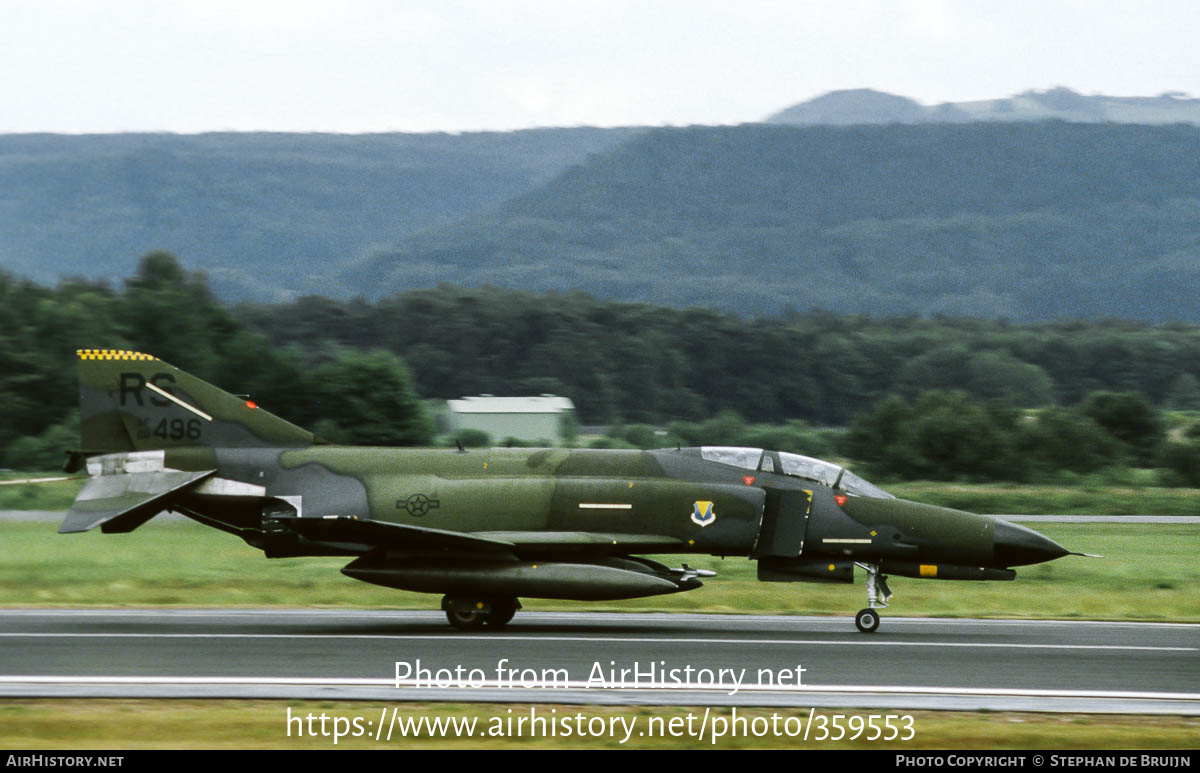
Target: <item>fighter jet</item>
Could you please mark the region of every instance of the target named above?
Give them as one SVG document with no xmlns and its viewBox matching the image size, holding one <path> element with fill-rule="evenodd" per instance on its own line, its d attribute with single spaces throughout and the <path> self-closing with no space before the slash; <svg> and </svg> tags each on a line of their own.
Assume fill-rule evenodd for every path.
<svg viewBox="0 0 1200 773">
<path fill-rule="evenodd" d="M 866 572 L 867 606 L 855 616 L 859 631 L 874 632 L 892 595 L 885 575 L 948 580 L 1013 580 L 1014 568 L 1067 556 L 1066 548 L 1029 529 L 979 514 L 901 500 L 837 464 L 796 454 L 753 448 L 711 446 L 654 450 L 506 449 L 475 450 L 350 447 L 324 444 L 313 434 L 148 354 L 122 350 L 78 350 L 82 446 L 68 455 L 67 472 L 86 469 L 89 476 L 58 531 L 131 532 L 160 512 L 172 511 L 237 536 L 269 557 L 344 556 L 353 558 L 341 571 L 353 579 L 404 590 L 442 594 L 442 607 L 451 625 L 463 630 L 505 626 L 520 607 L 519 597 L 601 601 L 691 591 L 715 573 L 682 565 L 675 569 L 646 557 L 649 553 L 744 556 L 757 561 L 757 579 L 769 582 L 853 583 L 856 566 Z"/>
</svg>

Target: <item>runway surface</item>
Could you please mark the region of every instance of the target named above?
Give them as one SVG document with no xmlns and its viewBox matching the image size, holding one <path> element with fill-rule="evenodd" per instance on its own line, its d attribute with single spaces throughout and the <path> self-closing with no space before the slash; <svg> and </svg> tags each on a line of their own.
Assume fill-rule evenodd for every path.
<svg viewBox="0 0 1200 773">
<path fill-rule="evenodd" d="M 17 610 L 0 613 L 0 696 L 225 697 L 699 705 L 734 705 L 965 709 L 1200 714 L 1200 625 L 996 620 L 939 620 L 885 616 L 877 634 L 858 634 L 851 618 L 677 614 L 522 613 L 503 631 L 466 633 L 450 628 L 439 612 L 304 610 Z"/>
</svg>

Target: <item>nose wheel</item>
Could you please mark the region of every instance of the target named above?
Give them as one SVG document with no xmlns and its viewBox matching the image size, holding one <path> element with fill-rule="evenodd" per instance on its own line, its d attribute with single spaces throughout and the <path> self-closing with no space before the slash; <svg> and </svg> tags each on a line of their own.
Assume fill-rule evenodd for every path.
<svg viewBox="0 0 1200 773">
<path fill-rule="evenodd" d="M 893 595 L 886 581 L 886 576 L 880 574 L 878 565 L 859 563 L 855 565 L 865 570 L 867 574 L 867 599 L 868 607 L 859 611 L 855 619 L 856 626 L 861 633 L 872 633 L 878 629 L 880 622 L 880 617 L 876 610 L 889 607 L 888 603 Z"/>
<path fill-rule="evenodd" d="M 856 626 L 860 632 L 867 633 L 872 633 L 878 628 L 880 621 L 879 616 L 874 609 L 863 609 L 858 612 L 855 619 Z"/>
</svg>

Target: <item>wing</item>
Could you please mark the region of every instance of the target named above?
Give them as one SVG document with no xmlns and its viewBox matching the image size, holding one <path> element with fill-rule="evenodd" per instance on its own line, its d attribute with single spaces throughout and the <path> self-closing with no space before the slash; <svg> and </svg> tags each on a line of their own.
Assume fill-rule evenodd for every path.
<svg viewBox="0 0 1200 773">
<path fill-rule="evenodd" d="M 686 546 L 681 539 L 663 535 L 553 531 L 521 531 L 517 532 L 499 531 L 473 532 L 474 536 L 510 542 L 525 552 L 614 552 L 613 547 L 618 552 L 660 552 L 676 549 L 685 550 Z"/>
<path fill-rule="evenodd" d="M 276 519 L 278 524 L 314 541 L 361 545 L 368 548 L 415 549 L 434 549 L 468 553 L 486 553 L 491 558 L 516 560 L 512 552 L 515 546 L 512 542 L 472 534 L 398 524 L 349 516 L 327 516 L 323 517 L 297 517 Z"/>
<path fill-rule="evenodd" d="M 365 549 L 378 549 L 403 551 L 420 550 L 474 555 L 490 560 L 515 561 L 520 556 L 531 554 L 584 552 L 596 553 L 627 552 L 656 552 L 684 547 L 682 540 L 668 536 L 607 533 L 519 531 L 456 532 L 346 516 L 298 517 L 278 519 L 277 524 L 313 541 L 360 546 Z"/>
</svg>

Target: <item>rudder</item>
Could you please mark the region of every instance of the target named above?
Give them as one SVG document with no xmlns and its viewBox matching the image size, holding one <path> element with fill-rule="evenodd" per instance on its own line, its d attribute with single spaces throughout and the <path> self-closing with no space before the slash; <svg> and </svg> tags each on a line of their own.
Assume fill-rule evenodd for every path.
<svg viewBox="0 0 1200 773">
<path fill-rule="evenodd" d="M 260 408 L 251 401 L 228 393 L 149 354 L 126 350 L 77 349 L 80 392 L 82 453 L 87 454 L 152 450 L 186 446 L 258 447 L 265 446 L 304 446 L 313 444 L 313 434 Z"/>
</svg>

